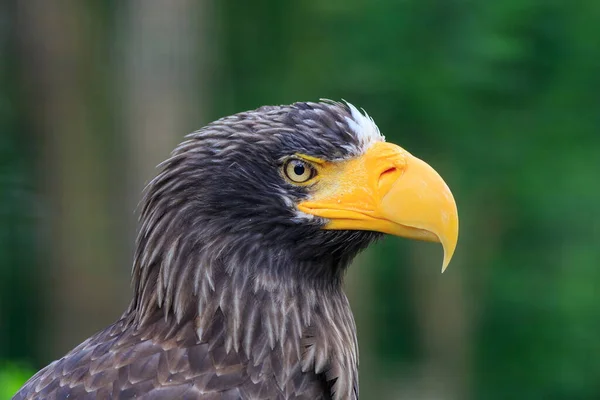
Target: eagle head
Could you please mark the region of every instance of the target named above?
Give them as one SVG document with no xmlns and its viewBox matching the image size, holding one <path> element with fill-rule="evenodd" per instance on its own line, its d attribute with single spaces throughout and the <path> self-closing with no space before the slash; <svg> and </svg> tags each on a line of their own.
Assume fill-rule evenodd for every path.
<svg viewBox="0 0 600 400">
<path fill-rule="evenodd" d="M 356 254 L 384 233 L 415 239 L 440 242 L 444 248 L 443 270 L 449 264 L 459 235 L 457 209 L 451 192 L 440 176 L 428 165 L 399 146 L 386 142 L 372 118 L 349 103 L 325 101 L 320 103 L 303 102 L 285 106 L 267 106 L 220 119 L 189 135 L 160 166 L 160 174 L 149 183 L 143 203 L 134 270 L 134 283 L 141 294 L 153 268 L 160 275 L 156 282 L 159 304 L 166 298 L 169 306 L 178 291 L 175 287 L 196 280 L 183 271 L 202 271 L 202 266 L 220 262 L 230 266 L 245 265 L 244 275 L 262 277 L 266 280 L 293 280 L 322 286 L 339 285 L 342 272 Z"/>
</svg>

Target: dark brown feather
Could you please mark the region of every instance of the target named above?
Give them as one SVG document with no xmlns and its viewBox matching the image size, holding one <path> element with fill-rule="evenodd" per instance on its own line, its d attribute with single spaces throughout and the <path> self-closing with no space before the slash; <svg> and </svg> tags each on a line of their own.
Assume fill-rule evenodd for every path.
<svg viewBox="0 0 600 400">
<path fill-rule="evenodd" d="M 34 376 L 22 390 L 16 395 L 15 399 L 67 399 L 101 398 L 184 399 L 327 399 L 324 377 L 311 371 L 301 372 L 301 360 L 296 359 L 287 379 L 280 376 L 284 366 L 290 364 L 281 359 L 282 353 L 270 350 L 258 365 L 242 353 L 233 351 L 227 352 L 225 348 L 225 331 L 214 327 L 208 340 L 191 342 L 187 339 L 196 335 L 192 319 L 180 325 L 170 318 L 159 316 L 151 323 L 152 329 L 138 330 L 128 321 L 124 319 L 92 337 L 61 359 L 51 364 Z M 177 325 L 177 331 L 166 337 L 163 332 L 171 332 L 170 325 Z M 154 335 L 148 335 L 148 331 L 155 331 Z"/>
<path fill-rule="evenodd" d="M 134 299 L 120 320 L 92 337 L 33 376 L 13 399 L 189 399 L 354 400 L 358 398 L 358 352 L 354 321 L 341 285 L 343 273 L 353 256 L 379 235 L 369 232 L 323 231 L 321 220 L 298 221 L 294 204 L 307 194 L 284 183 L 276 167 L 281 156 L 299 152 L 335 160 L 360 154 L 361 138 L 354 137 L 347 121 L 352 117 L 347 105 L 332 103 L 298 103 L 292 106 L 268 107 L 224 118 L 189 136 L 161 166 L 162 172 L 149 184 L 143 204 L 133 269 Z"/>
</svg>

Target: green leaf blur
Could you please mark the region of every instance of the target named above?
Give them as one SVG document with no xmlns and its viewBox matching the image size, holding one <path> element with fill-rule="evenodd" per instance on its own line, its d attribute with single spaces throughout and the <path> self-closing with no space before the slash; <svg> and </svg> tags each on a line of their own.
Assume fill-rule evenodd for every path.
<svg viewBox="0 0 600 400">
<path fill-rule="evenodd" d="M 14 365 L 8 364 L 3 364 L 0 368 L 0 400 L 6 400 L 11 398 L 33 373 L 31 370 Z"/>
</svg>

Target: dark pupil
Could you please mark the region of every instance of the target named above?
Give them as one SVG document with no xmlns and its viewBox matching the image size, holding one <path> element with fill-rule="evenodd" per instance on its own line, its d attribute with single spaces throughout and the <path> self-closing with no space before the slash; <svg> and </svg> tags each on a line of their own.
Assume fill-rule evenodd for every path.
<svg viewBox="0 0 600 400">
<path fill-rule="evenodd" d="M 300 163 L 296 163 L 294 166 L 294 173 L 299 176 L 303 175 L 305 171 L 305 166 Z"/>
</svg>

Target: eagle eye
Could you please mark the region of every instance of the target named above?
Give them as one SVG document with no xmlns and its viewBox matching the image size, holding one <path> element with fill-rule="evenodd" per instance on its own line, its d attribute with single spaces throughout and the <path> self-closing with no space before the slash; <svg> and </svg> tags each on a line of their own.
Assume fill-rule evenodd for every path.
<svg viewBox="0 0 600 400">
<path fill-rule="evenodd" d="M 316 169 L 309 163 L 303 160 L 292 158 L 285 163 L 283 167 L 283 171 L 286 177 L 293 183 L 305 183 L 316 176 Z"/>
</svg>

